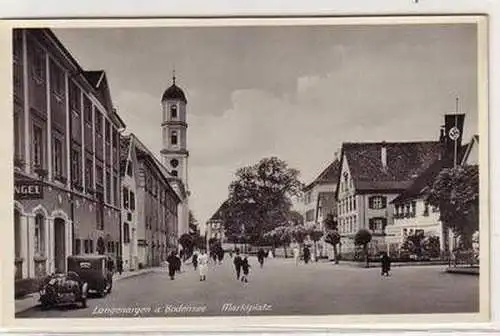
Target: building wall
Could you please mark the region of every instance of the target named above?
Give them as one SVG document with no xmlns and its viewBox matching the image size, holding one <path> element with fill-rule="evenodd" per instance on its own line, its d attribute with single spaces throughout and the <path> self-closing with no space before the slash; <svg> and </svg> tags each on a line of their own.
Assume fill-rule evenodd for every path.
<svg viewBox="0 0 500 336">
<path fill-rule="evenodd" d="M 388 236 L 386 241 L 391 244 L 402 244 L 406 236 L 414 234 L 416 230 L 423 230 L 425 236 L 439 236 L 442 249 L 443 243 L 443 237 L 442 226 L 439 217 L 439 212 L 434 208 L 430 206 L 427 206 L 423 199 L 414 199 L 415 205 L 416 205 L 414 215 L 411 209 L 411 201 L 401 204 L 396 205 L 399 209 L 395 213 L 394 225 L 388 227 L 387 232 Z M 410 205 L 410 211 L 408 214 L 408 209 L 407 205 Z"/>
<path fill-rule="evenodd" d="M 168 187 L 166 180 L 144 159 L 139 159 L 138 164 L 138 178 L 136 182 L 136 187 L 138 199 L 137 210 L 137 227 L 139 251 L 138 256 L 138 260 L 145 266 L 158 266 L 165 260 L 169 252 L 177 248 L 177 234 L 178 206 L 174 190 Z"/>
<path fill-rule="evenodd" d="M 97 98 L 95 91 L 83 77 L 74 75 L 76 66 L 62 51 L 48 31 L 38 29 L 15 30 L 13 35 L 14 67 L 14 161 L 15 183 L 25 180 L 36 181 L 43 184 L 43 199 L 20 199 L 17 203 L 15 234 L 19 241 L 17 251 L 16 265 L 20 270 L 18 277 L 40 276 L 56 269 L 65 270 L 65 259 L 68 255 L 83 253 L 97 253 L 96 243 L 99 238 L 111 242 L 102 253 L 118 254 L 120 245 L 119 180 L 117 160 L 117 126 L 109 119 L 108 112 Z M 97 152 L 105 153 L 101 160 L 102 176 L 97 175 L 94 165 L 99 162 Z M 65 224 L 64 240 L 55 228 L 62 219 Z M 103 120 L 100 135 L 95 130 L 95 117 Z M 47 245 L 42 256 L 34 250 L 34 244 L 39 245 Z M 102 140 L 102 146 L 97 148 L 98 138 Z M 56 254 L 61 257 L 56 265 Z M 93 252 L 90 251 L 91 241 L 93 245 Z M 92 166 L 86 164 L 87 157 Z M 108 130 L 103 129 L 107 124 Z"/>
</svg>

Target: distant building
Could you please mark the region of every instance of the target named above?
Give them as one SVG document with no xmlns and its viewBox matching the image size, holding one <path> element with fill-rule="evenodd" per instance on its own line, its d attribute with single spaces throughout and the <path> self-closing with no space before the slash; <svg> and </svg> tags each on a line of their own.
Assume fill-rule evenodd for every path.
<svg viewBox="0 0 500 336">
<path fill-rule="evenodd" d="M 122 138 L 123 153 L 121 166 L 123 178 L 122 188 L 123 198 L 122 210 L 123 224 L 123 248 L 124 268 L 133 269 L 140 267 L 157 266 L 167 259 L 169 251 L 176 250 L 179 236 L 178 227 L 178 207 L 180 200 L 177 194 L 169 182 L 170 173 L 166 169 L 133 133 Z"/>
<path fill-rule="evenodd" d="M 369 230 L 372 234 L 372 241 L 371 245 L 375 250 L 386 249 L 387 233 L 394 224 L 394 210 L 391 202 L 403 192 L 412 184 L 414 179 L 424 172 L 441 156 L 441 146 L 439 141 L 433 142 L 404 142 L 348 143 L 342 144 L 341 166 L 336 193 L 339 231 L 342 237 L 342 252 L 352 252 L 354 248 L 354 237 L 357 231 L 363 228 Z"/>
<path fill-rule="evenodd" d="M 222 243 L 226 242 L 226 237 L 225 233 L 223 215 L 223 211 L 227 208 L 228 201 L 225 201 L 217 210 L 207 222 L 206 225 L 206 237 L 207 241 L 211 239 L 217 239 Z"/>
<path fill-rule="evenodd" d="M 165 90 L 161 100 L 162 108 L 162 141 L 163 147 L 161 151 L 162 163 L 169 171 L 168 180 L 176 192 L 181 201 L 178 206 L 178 237 L 185 233 L 189 233 L 189 196 L 190 194 L 188 180 L 188 162 L 189 152 L 187 149 L 187 100 L 184 92 L 176 83 L 175 75 L 171 86 Z"/>
<path fill-rule="evenodd" d="M 324 226 L 324 219 L 330 214 L 336 222 L 337 218 L 337 208 L 335 194 L 338 178 L 340 171 L 340 161 L 336 157 L 333 162 L 319 174 L 315 180 L 306 186 L 303 190 L 304 194 L 303 199 L 303 209 L 304 225 L 309 228 L 314 226 L 326 233 L 326 229 Z M 333 246 L 324 243 L 323 238 L 318 244 L 319 255 L 327 255 L 333 257 Z"/>
<path fill-rule="evenodd" d="M 430 206 L 427 201 L 428 193 L 438 175 L 442 170 L 453 166 L 453 158 L 444 154 L 450 150 L 445 147 L 448 140 L 447 132 L 443 130 L 440 140 L 442 151 L 442 155 L 429 166 L 423 173 L 416 177 L 410 185 L 397 197 L 392 202 L 394 206 L 394 225 L 387 228 L 387 240 L 388 248 L 395 251 L 402 244 L 407 236 L 422 233 L 425 237 L 434 236 L 438 237 L 440 242 L 440 250 L 445 251 L 453 250 L 457 243 L 453 233 L 444 228 L 440 219 L 439 208 Z M 468 144 L 462 146 L 460 142 L 457 145 L 457 163 L 462 165 L 469 164 L 477 164 L 478 160 L 478 144 L 479 138 L 476 134 Z"/>
<path fill-rule="evenodd" d="M 105 71 L 84 71 L 50 29 L 14 29 L 13 34 L 13 79 L 14 171 L 14 225 L 16 278 L 38 277 L 56 271 L 66 272 L 66 257 L 73 254 L 107 254 L 114 258 L 120 256 L 120 186 L 119 163 L 119 131 L 126 126 L 113 108 Z"/>
</svg>

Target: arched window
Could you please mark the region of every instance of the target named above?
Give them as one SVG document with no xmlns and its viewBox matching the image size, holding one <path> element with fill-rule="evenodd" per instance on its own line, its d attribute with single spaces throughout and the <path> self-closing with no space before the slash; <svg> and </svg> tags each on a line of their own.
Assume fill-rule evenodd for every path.
<svg viewBox="0 0 500 336">
<path fill-rule="evenodd" d="M 35 255 L 38 256 L 44 256 L 45 254 L 45 219 L 43 215 L 39 214 L 38 213 L 35 217 L 35 229 L 34 236 L 35 240 L 34 243 Z"/>
<path fill-rule="evenodd" d="M 172 105 L 170 109 L 171 113 L 171 117 L 172 119 L 176 119 L 177 117 L 177 105 Z"/>
<path fill-rule="evenodd" d="M 171 144 L 173 145 L 177 145 L 178 143 L 178 136 L 177 131 L 173 130 L 175 131 L 171 131 Z"/>
</svg>

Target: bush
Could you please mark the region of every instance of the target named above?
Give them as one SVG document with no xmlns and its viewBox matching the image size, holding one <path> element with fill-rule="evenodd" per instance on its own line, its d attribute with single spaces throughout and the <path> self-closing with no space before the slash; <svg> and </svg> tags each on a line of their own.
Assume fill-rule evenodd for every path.
<svg viewBox="0 0 500 336">
<path fill-rule="evenodd" d="M 43 278 L 27 278 L 23 279 L 19 279 L 15 281 L 15 298 L 21 298 L 27 295 L 38 291 L 40 288 L 41 283 Z"/>
</svg>

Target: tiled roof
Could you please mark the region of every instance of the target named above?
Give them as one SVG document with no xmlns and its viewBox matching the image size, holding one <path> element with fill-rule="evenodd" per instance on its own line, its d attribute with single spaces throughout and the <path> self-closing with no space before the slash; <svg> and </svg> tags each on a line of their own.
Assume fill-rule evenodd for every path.
<svg viewBox="0 0 500 336">
<path fill-rule="evenodd" d="M 411 182 L 410 186 L 391 202 L 396 203 L 403 202 L 407 200 L 412 199 L 421 195 L 426 188 L 431 186 L 437 176 L 440 172 L 445 166 L 445 162 L 438 159 L 432 164 L 421 174 Z"/>
<path fill-rule="evenodd" d="M 228 203 L 229 201 L 227 200 L 223 202 L 217 210 L 212 216 L 209 220 L 210 221 L 218 221 L 222 220 L 222 212 L 227 208 L 229 204 Z"/>
<path fill-rule="evenodd" d="M 439 158 L 441 149 L 441 144 L 435 140 L 431 142 L 397 142 L 387 143 L 383 142 L 369 143 L 344 143 L 342 149 L 343 157 L 345 156 L 351 172 L 355 187 L 357 191 L 401 191 L 409 187 L 411 181 L 427 169 L 433 162 Z M 382 164 L 381 153 L 383 145 L 386 149 L 387 165 L 384 169 Z"/>
<path fill-rule="evenodd" d="M 340 161 L 336 158 L 331 164 L 320 173 L 316 179 L 303 189 L 307 190 L 318 184 L 327 183 L 335 183 L 338 181 L 338 177 L 340 173 Z"/>
</svg>

